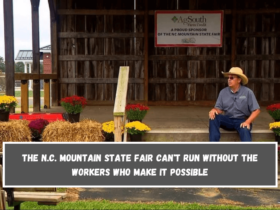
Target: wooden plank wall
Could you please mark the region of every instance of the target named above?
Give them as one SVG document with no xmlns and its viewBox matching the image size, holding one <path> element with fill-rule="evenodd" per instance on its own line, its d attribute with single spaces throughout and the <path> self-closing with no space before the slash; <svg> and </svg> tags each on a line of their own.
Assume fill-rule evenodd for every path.
<svg viewBox="0 0 280 210">
<path fill-rule="evenodd" d="M 136 0 L 136 6 L 133 0 L 101 0 L 97 1 L 77 0 L 57 0 L 58 16 L 58 69 L 60 77 L 60 98 L 76 94 L 84 96 L 95 104 L 112 104 L 115 96 L 119 66 L 130 66 L 128 93 L 128 101 L 143 102 L 147 93 L 149 105 L 209 105 L 214 103 L 220 90 L 227 85 L 227 80 L 223 78 L 221 71 L 228 71 L 233 64 L 242 68 L 250 79 L 248 87 L 253 90 L 259 101 L 268 103 L 280 101 L 280 46 L 280 24 L 278 20 L 280 15 L 280 1 L 272 0 L 246 0 L 242 1 L 234 0 L 229 1 L 219 0 L 159 0 L 147 1 L 147 9 L 144 0 Z M 219 48 L 198 48 L 158 48 L 154 47 L 154 10 L 183 10 L 224 10 L 223 41 L 223 47 Z M 145 12 L 148 8 L 148 33 L 145 33 Z M 147 77 L 145 71 L 146 61 L 148 70 Z M 148 46 L 145 50 L 145 40 L 148 40 Z M 144 80 L 148 80 L 148 88 L 144 84 Z"/>
<path fill-rule="evenodd" d="M 143 78 L 144 71 L 143 66 L 143 38 L 133 38 L 137 30 L 143 32 L 144 24 L 142 18 L 136 27 L 134 20 L 133 14 L 125 15 L 95 14 L 88 10 L 127 10 L 134 11 L 134 2 L 130 0 L 104 1 L 90 1 L 60 0 L 58 6 L 59 10 L 63 10 L 63 14 L 59 15 L 59 41 L 60 45 L 59 56 L 59 62 L 61 77 L 61 97 L 77 94 L 84 96 L 88 99 L 96 102 L 100 101 L 107 102 L 105 101 L 113 102 L 115 97 L 119 67 L 122 66 L 129 66 L 131 70 L 130 73 L 130 78 Z M 128 90 L 128 100 L 143 100 L 144 94 L 144 79 L 136 81 L 141 84 L 136 84 L 131 81 Z M 64 14 L 65 9 L 79 10 L 79 15 Z"/>
</svg>

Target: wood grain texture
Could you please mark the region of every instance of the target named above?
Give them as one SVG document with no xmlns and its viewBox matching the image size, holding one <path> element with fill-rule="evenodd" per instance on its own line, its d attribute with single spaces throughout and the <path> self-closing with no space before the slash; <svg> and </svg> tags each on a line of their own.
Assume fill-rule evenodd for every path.
<svg viewBox="0 0 280 210">
<path fill-rule="evenodd" d="M 44 80 L 44 102 L 43 106 L 44 104 L 44 109 L 50 109 L 50 105 L 51 107 L 50 102 L 50 80 Z"/>
<path fill-rule="evenodd" d="M 118 0 L 113 2 L 101 1 L 70 1 L 62 0 L 57 2 L 58 34 L 59 51 L 58 57 L 60 93 L 66 96 L 75 93 L 84 95 L 88 99 L 106 103 L 114 100 L 116 89 L 116 79 L 119 66 L 125 65 L 130 67 L 127 97 L 129 101 L 142 101 L 163 104 L 162 101 L 179 104 L 189 101 L 212 101 L 216 100 L 221 89 L 228 86 L 220 71 L 228 71 L 234 65 L 241 67 L 250 80 L 248 86 L 255 94 L 258 101 L 266 101 L 280 100 L 280 95 L 277 91 L 280 87 L 279 80 L 280 74 L 277 70 L 280 66 L 280 46 L 279 41 L 280 25 L 276 20 L 280 18 L 279 13 L 280 3 L 272 0 L 268 0 L 263 3 L 246 0 L 242 2 L 236 0 L 232 1 L 224 1 L 220 0 L 206 1 L 163 0 L 147 1 L 147 7 L 144 1 L 137 1 L 134 9 L 133 1 L 125 0 Z M 223 46 L 219 48 L 203 47 L 186 48 L 186 47 L 161 48 L 154 47 L 154 10 L 200 10 L 224 10 L 223 41 Z M 75 52 L 72 48 L 73 43 L 77 47 Z"/>
<path fill-rule="evenodd" d="M 57 7 L 57 0 L 48 0 L 49 4 L 50 11 L 51 33 L 51 59 L 52 69 L 52 73 L 58 74 L 58 78 L 60 74 L 60 71 L 58 71 L 59 66 L 58 59 L 58 34 L 57 29 L 58 25 L 57 20 L 57 15 L 56 11 Z M 59 89 L 62 88 L 56 82 L 52 82 L 51 88 L 52 90 L 51 94 L 52 100 L 52 106 L 58 106 L 60 101 L 61 97 Z"/>
<path fill-rule="evenodd" d="M 39 6 L 40 0 L 31 0 L 31 4 L 32 24 L 32 46 L 33 60 L 33 64 L 32 73 L 40 75 L 40 55 L 39 26 Z M 40 112 L 40 80 L 34 80 L 33 83 L 33 111 L 36 112 Z"/>
<path fill-rule="evenodd" d="M 28 82 L 27 80 L 22 80 L 21 83 L 21 112 L 25 113 L 29 113 L 29 97 Z"/>
<path fill-rule="evenodd" d="M 3 0 L 3 4 L 4 24 L 4 28 L 5 58 L 5 66 L 6 72 L 5 76 L 6 80 L 6 94 L 9 95 L 14 96 L 15 94 L 15 87 L 14 80 L 15 82 L 14 73 L 14 39 L 13 10 L 13 1 L 7 0 Z"/>
</svg>

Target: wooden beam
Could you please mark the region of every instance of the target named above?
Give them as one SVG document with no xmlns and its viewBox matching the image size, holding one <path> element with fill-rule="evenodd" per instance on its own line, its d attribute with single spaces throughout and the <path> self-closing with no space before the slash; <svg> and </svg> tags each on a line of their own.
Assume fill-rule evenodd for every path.
<svg viewBox="0 0 280 210">
<path fill-rule="evenodd" d="M 233 53 L 230 57 L 230 55 L 192 55 L 194 56 L 188 55 L 152 55 L 148 56 L 148 60 L 156 61 L 167 60 L 183 61 L 188 60 L 195 60 L 199 61 L 210 60 L 216 61 L 217 60 L 223 61 L 226 60 L 230 60 L 234 59 L 235 61 L 238 60 L 280 60 L 280 56 L 279 54 L 271 55 L 236 55 L 236 54 L 232 52 Z M 143 56 L 129 55 L 110 55 L 106 56 L 100 55 L 60 55 L 59 58 L 60 61 L 84 61 L 88 60 L 103 61 L 124 60 L 130 61 L 139 60 L 145 60 L 145 55 Z"/>
<path fill-rule="evenodd" d="M 173 84 L 194 84 L 198 83 L 202 84 L 207 83 L 207 84 L 216 83 L 227 83 L 227 79 L 225 78 L 181 78 L 183 79 L 177 78 L 150 78 L 149 80 L 148 78 L 148 83 L 157 84 L 168 84 L 166 83 Z M 60 78 L 58 83 L 65 84 L 116 84 L 118 80 L 117 78 Z M 249 78 L 250 83 L 280 83 L 280 78 Z M 144 79 L 138 78 L 129 78 L 129 79 L 128 83 L 132 84 L 139 83 L 137 84 L 142 84 L 144 83 Z"/>
<path fill-rule="evenodd" d="M 24 73 L 15 73 L 15 80 L 35 80 L 50 79 L 56 79 L 58 78 L 57 74 L 42 74 L 38 75 L 37 73 L 32 73 L 28 74 Z"/>
<path fill-rule="evenodd" d="M 13 1 L 11 0 L 3 0 L 3 4 L 4 22 L 4 34 L 5 54 L 5 62 L 6 74 L 5 73 L 6 80 L 6 94 L 9 95 L 14 96 L 15 94 L 15 90 L 14 69 L 14 40 L 13 19 Z"/>
<path fill-rule="evenodd" d="M 239 9 L 241 10 L 236 10 L 236 13 L 239 14 L 265 14 L 280 13 L 280 9 L 278 8 L 275 8 L 271 9 L 243 9 L 245 10 Z M 231 14 L 234 12 L 231 10 L 224 10 L 224 14 Z"/>
<path fill-rule="evenodd" d="M 58 16 L 59 15 L 145 15 L 145 11 L 139 10 L 90 10 L 76 9 L 78 10 L 70 9 L 61 9 L 57 11 Z M 236 10 L 236 13 L 239 14 L 265 14 L 280 13 L 280 9 L 278 8 L 274 8 L 272 9 L 244 9 Z M 224 14 L 231 14 L 234 12 L 230 9 L 226 9 L 225 11 L 224 9 Z M 148 10 L 148 15 L 154 15 L 155 11 L 156 10 Z"/>
<path fill-rule="evenodd" d="M 193 60 L 199 60 L 203 61 L 208 60 L 229 60 L 232 58 L 228 55 L 151 55 L 150 57 L 149 55 L 149 60 L 155 61 L 168 60 L 180 61 Z"/>
<path fill-rule="evenodd" d="M 210 60 L 217 61 L 217 60 L 221 61 L 230 60 L 232 59 L 232 56 L 226 55 L 200 55 L 196 56 L 186 55 L 151 55 L 150 57 L 149 55 L 149 60 L 155 61 L 170 60 L 184 61 L 185 60 L 202 60 L 200 61 Z M 270 55 L 235 55 L 235 60 L 280 60 L 280 55 L 278 54 L 274 54 Z"/>
<path fill-rule="evenodd" d="M 123 123 L 126 119 L 124 118 L 125 114 L 126 101 L 127 97 L 128 82 L 129 76 L 129 67 L 127 66 L 121 66 L 119 72 L 117 87 L 116 95 L 115 100 L 113 113 L 114 119 L 114 139 L 117 143 L 122 141 L 122 131 L 121 127 L 126 125 Z"/>
<path fill-rule="evenodd" d="M 51 80 L 48 79 L 44 80 L 44 109 L 50 109 L 50 81 Z"/>
<path fill-rule="evenodd" d="M 144 51 L 145 49 L 144 58 L 144 97 L 145 105 L 147 105 L 148 101 L 148 68 L 148 35 L 148 0 L 145 0 L 145 13 L 144 28 L 144 32 L 145 36 L 144 41 Z"/>
<path fill-rule="evenodd" d="M 122 129 L 121 129 L 123 125 L 122 120 L 123 118 L 119 116 L 114 116 L 114 141 L 117 142 L 122 142 Z"/>
<path fill-rule="evenodd" d="M 33 66 L 32 73 L 36 73 L 36 74 L 40 75 L 40 52 L 39 47 L 40 49 L 39 36 L 39 6 L 40 0 L 31 0 L 31 4 L 32 22 L 32 36 L 33 62 Z M 33 112 L 40 112 L 40 80 L 34 80 L 33 83 Z"/>
<path fill-rule="evenodd" d="M 113 112 L 114 116 L 123 116 L 125 115 L 125 111 L 127 94 L 128 85 L 129 67 L 127 66 L 121 66 L 119 72 L 117 87 L 115 101 L 115 103 Z"/>
<path fill-rule="evenodd" d="M 236 0 L 233 0 L 232 18 L 232 32 L 231 39 L 232 37 L 231 42 L 231 66 L 235 66 L 236 64 Z"/>
<path fill-rule="evenodd" d="M 60 78 L 59 81 L 59 83 L 64 84 L 115 84 L 118 82 L 118 78 Z M 144 83 L 144 79 L 138 78 L 129 78 L 128 84 L 129 83 L 133 84 L 135 83 L 142 84 Z"/>
<path fill-rule="evenodd" d="M 114 106 L 114 101 L 108 101 L 110 100 L 105 101 L 89 100 L 87 102 L 88 107 L 89 106 Z M 133 100 L 129 100 L 126 102 L 131 104 L 133 103 L 137 103 L 144 104 L 145 101 L 143 100 L 138 100 L 140 101 L 136 100 L 137 101 Z"/>
<path fill-rule="evenodd" d="M 236 60 L 280 60 L 280 56 L 279 54 L 269 55 L 261 54 L 263 55 L 236 55 Z"/>
<path fill-rule="evenodd" d="M 148 106 L 210 106 L 214 107 L 215 103 L 215 101 L 149 101 Z"/>
<path fill-rule="evenodd" d="M 56 21 L 56 17 L 55 4 L 54 0 L 48 0 L 50 12 L 50 15 L 51 21 Z"/>
<path fill-rule="evenodd" d="M 257 37 L 278 37 L 280 36 L 280 32 L 236 32 L 236 37 L 246 37 L 250 38 Z"/>
<path fill-rule="evenodd" d="M 28 84 L 28 80 L 21 80 L 21 112 L 24 113 L 28 113 L 29 111 L 29 95 Z"/>
<path fill-rule="evenodd" d="M 54 18 L 51 16 L 50 26 L 51 30 L 51 58 L 52 72 L 53 74 L 57 74 L 57 77 L 55 78 L 49 78 L 54 80 L 51 81 L 51 88 L 52 102 L 52 106 L 58 106 L 60 98 L 59 92 L 59 85 L 57 81 L 57 79 L 59 76 L 60 71 L 58 71 L 58 48 L 57 27 L 56 8 L 56 0 L 49 0 L 49 3 L 51 14 L 53 13 Z"/>
<path fill-rule="evenodd" d="M 206 83 L 210 84 L 211 83 L 227 83 L 227 79 L 225 78 L 186 78 L 182 79 L 174 78 L 176 79 L 168 78 L 150 78 L 149 81 L 149 83 L 164 84 L 169 83 L 173 84 L 172 83 L 190 84 L 194 84 L 198 83 L 202 84 Z M 249 82 L 252 83 L 280 83 L 280 78 L 249 78 Z"/>
<path fill-rule="evenodd" d="M 59 9 L 58 11 L 57 9 L 57 14 L 60 15 L 144 15 L 144 11 L 140 10 L 97 10 L 79 9 Z"/>
<path fill-rule="evenodd" d="M 78 32 L 60 32 L 59 34 L 58 32 L 58 37 L 61 38 L 133 38 L 135 37 L 140 38 L 144 37 L 144 33 L 109 33 L 103 32 L 97 33 L 99 32 L 94 33 Z"/>
<path fill-rule="evenodd" d="M 106 56 L 102 55 L 60 55 L 59 57 L 59 61 L 83 61 L 87 60 L 94 61 L 92 60 L 98 61 L 96 60 L 103 61 L 108 61 L 117 60 L 115 61 L 124 60 L 128 61 L 139 60 L 144 60 L 144 56 L 126 55 L 110 55 Z"/>
</svg>

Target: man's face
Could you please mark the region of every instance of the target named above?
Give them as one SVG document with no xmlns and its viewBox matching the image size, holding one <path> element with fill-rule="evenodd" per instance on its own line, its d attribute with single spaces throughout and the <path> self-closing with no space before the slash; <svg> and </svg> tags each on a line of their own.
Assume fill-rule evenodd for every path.
<svg viewBox="0 0 280 210">
<path fill-rule="evenodd" d="M 241 80 L 241 78 L 240 78 L 236 75 L 230 74 L 228 78 L 228 86 L 231 87 L 236 87 L 240 84 Z"/>
</svg>

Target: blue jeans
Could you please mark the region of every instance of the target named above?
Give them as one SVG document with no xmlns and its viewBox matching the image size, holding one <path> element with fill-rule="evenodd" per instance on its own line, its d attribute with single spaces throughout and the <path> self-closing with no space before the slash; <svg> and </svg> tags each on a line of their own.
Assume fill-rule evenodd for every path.
<svg viewBox="0 0 280 210">
<path fill-rule="evenodd" d="M 214 120 L 209 119 L 209 140 L 215 142 L 219 141 L 220 139 L 220 132 L 219 128 L 223 128 L 223 129 L 231 131 L 236 130 L 239 134 L 241 141 L 252 141 L 251 137 L 252 123 L 250 125 L 250 129 L 244 128 L 240 128 L 240 124 L 246 121 L 244 120 L 246 119 L 230 118 L 228 116 L 222 115 L 216 115 Z"/>
</svg>

